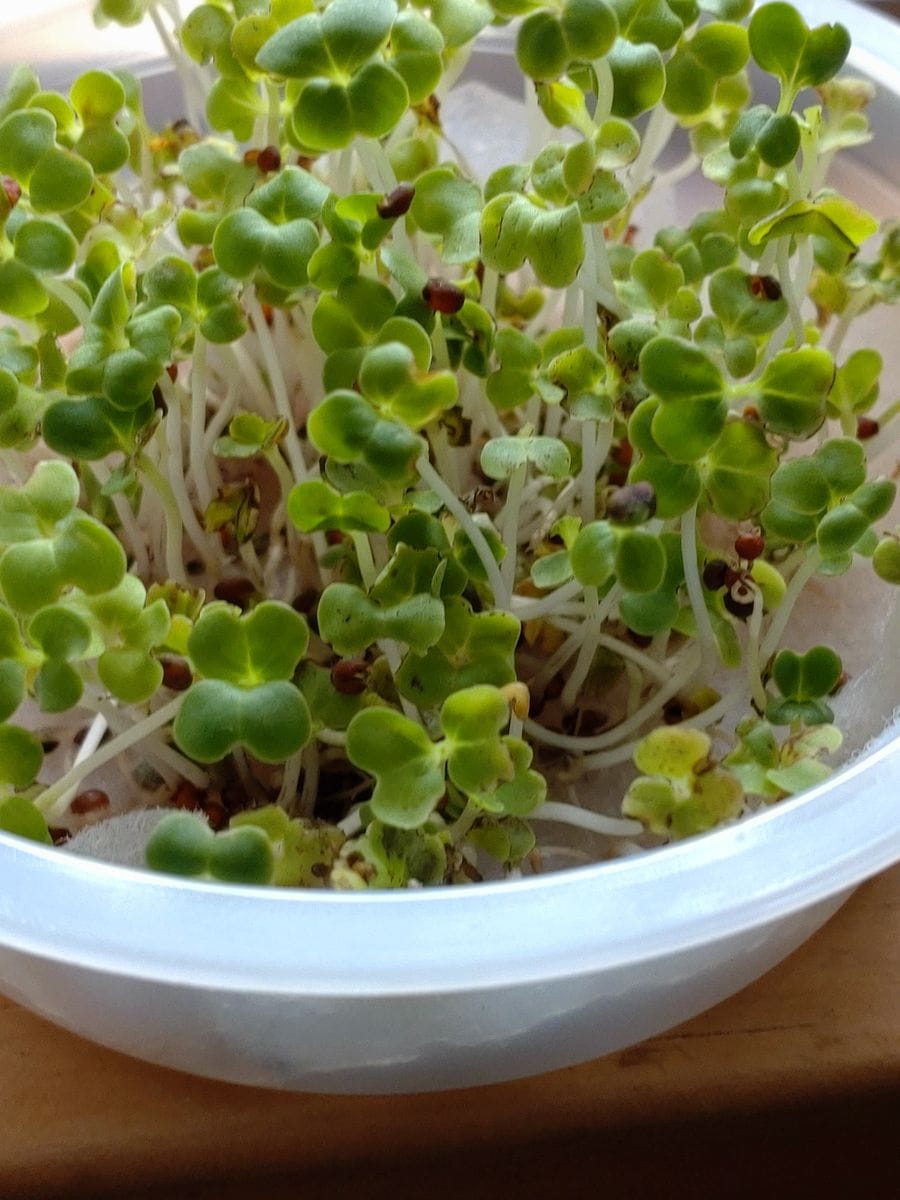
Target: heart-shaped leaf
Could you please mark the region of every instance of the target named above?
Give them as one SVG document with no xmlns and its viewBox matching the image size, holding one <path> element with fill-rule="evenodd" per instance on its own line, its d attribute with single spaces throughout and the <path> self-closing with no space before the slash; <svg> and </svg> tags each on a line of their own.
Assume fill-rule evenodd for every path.
<svg viewBox="0 0 900 1200">
<path fill-rule="evenodd" d="M 404 829 L 415 829 L 426 821 L 445 791 L 443 756 L 439 746 L 433 743 L 423 728 L 396 711 L 385 708 L 367 708 L 352 719 L 347 731 L 347 754 L 354 765 L 374 776 L 377 781 L 370 802 L 373 814 L 386 824 Z"/>
</svg>

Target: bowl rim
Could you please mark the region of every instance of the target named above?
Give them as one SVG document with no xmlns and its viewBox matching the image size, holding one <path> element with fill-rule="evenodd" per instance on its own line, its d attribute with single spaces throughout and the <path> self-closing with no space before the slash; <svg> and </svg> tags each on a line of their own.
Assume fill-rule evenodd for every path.
<svg viewBox="0 0 900 1200">
<path fill-rule="evenodd" d="M 900 859 L 900 825 L 894 805 L 900 794 L 900 730 L 891 741 L 847 766 L 818 787 L 746 820 L 655 852 L 511 882 L 464 887 L 358 894 L 245 887 L 178 879 L 82 858 L 0 833 L 0 947 L 93 971 L 168 984 L 230 991 L 320 995 L 415 994 L 506 987 L 621 968 L 719 942 L 772 923 L 851 888 Z M 826 17 L 853 23 L 854 44 L 849 63 L 900 102 L 900 25 L 849 0 L 831 0 Z M 808 19 L 822 18 L 812 0 L 793 0 Z"/>
<path fill-rule="evenodd" d="M 521 880 L 468 887 L 351 893 L 247 887 L 173 878 L 80 857 L 0 834 L 0 864 L 6 884 L 0 897 L 0 946 L 95 971 L 177 985 L 232 991 L 319 995 L 443 993 L 517 985 L 626 967 L 714 943 L 765 926 L 846 891 L 900 858 L 900 826 L 894 806 L 900 794 L 900 735 L 815 788 L 743 822 L 646 854 Z"/>
</svg>

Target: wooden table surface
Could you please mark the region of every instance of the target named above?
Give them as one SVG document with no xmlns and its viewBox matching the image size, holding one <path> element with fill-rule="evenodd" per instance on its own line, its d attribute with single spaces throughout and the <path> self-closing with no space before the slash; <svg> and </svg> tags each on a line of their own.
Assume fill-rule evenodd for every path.
<svg viewBox="0 0 900 1200">
<path fill-rule="evenodd" d="M 213 1083 L 139 1063 L 62 1032 L 7 1001 L 0 1001 L 0 1195 L 18 1198 L 64 1196 L 251 1197 L 264 1192 L 267 1197 L 296 1196 L 327 1187 L 332 1196 L 450 1196 L 595 1195 L 598 1172 L 607 1182 L 610 1197 L 655 1196 L 666 1179 L 666 1195 L 744 1195 L 762 1161 L 776 1163 L 782 1182 L 791 1177 L 801 1146 L 818 1145 L 814 1160 L 835 1186 L 843 1169 L 874 1171 L 889 1144 L 893 1170 L 900 1105 L 900 867 L 864 885 L 838 915 L 801 950 L 743 993 L 667 1034 L 596 1062 L 516 1083 L 427 1096 L 358 1098 L 291 1095 Z M 887 1190 L 869 1189 L 871 1197 L 900 1195 L 900 1174 Z M 687 1177 L 705 1186 L 682 1192 L 672 1182 Z M 822 1195 L 851 1195 L 837 1186 Z"/>
</svg>

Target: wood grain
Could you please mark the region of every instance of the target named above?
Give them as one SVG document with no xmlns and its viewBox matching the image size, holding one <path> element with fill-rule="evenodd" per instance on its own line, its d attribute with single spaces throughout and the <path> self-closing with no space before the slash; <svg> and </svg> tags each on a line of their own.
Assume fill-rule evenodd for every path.
<svg viewBox="0 0 900 1200">
<path fill-rule="evenodd" d="M 829 925 L 786 962 L 743 993 L 667 1034 L 594 1063 L 511 1084 L 427 1096 L 358 1098 L 289 1095 L 213 1083 L 136 1062 L 62 1032 L 5 1000 L 0 1003 L 0 1194 L 12 1197 L 99 1196 L 108 1191 L 164 1196 L 254 1196 L 255 1188 L 234 1181 L 263 1170 L 332 1187 L 336 1179 L 365 1196 L 382 1196 L 374 1181 L 389 1179 L 395 1163 L 433 1162 L 432 1196 L 452 1194 L 453 1163 L 484 1161 L 479 1180 L 540 1147 L 540 1164 L 555 1162 L 557 1175 L 585 1160 L 565 1151 L 573 1139 L 585 1139 L 594 1150 L 614 1134 L 617 1147 L 650 1138 L 661 1170 L 685 1122 L 701 1122 L 708 1136 L 759 1110 L 794 1113 L 793 1120 L 832 1101 L 840 1107 L 846 1135 L 847 1116 L 883 1099 L 900 1108 L 900 867 L 863 886 Z M 536 1166 L 518 1187 L 535 1185 L 541 1171 Z M 734 1161 L 734 1150 L 723 1143 L 723 1165 Z M 211 1190 L 197 1190 L 189 1181 L 206 1180 Z M 266 1194 L 282 1195 L 273 1179 Z"/>
</svg>

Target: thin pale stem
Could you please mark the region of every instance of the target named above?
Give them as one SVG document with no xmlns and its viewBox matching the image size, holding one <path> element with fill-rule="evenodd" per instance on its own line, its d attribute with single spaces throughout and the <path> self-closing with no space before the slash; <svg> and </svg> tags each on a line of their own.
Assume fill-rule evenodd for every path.
<svg viewBox="0 0 900 1200">
<path fill-rule="evenodd" d="M 580 476 L 581 513 L 583 522 L 586 524 L 594 520 L 596 513 L 596 484 L 600 466 L 597 421 L 587 420 L 581 423 L 582 462 Z"/>
<path fill-rule="evenodd" d="M 512 611 L 520 620 L 525 621 L 551 614 L 566 602 L 573 599 L 583 591 L 583 585 L 577 580 L 570 580 L 546 596 L 536 599 L 532 599 L 516 596 L 512 597 Z"/>
<path fill-rule="evenodd" d="M 268 145 L 278 146 L 280 141 L 280 92 L 278 86 L 271 81 L 266 84 L 266 99 L 267 103 L 266 120 L 266 137 Z"/>
<path fill-rule="evenodd" d="M 188 115 L 193 126 L 198 129 L 203 127 L 205 106 L 201 86 L 194 73 L 190 70 L 155 5 L 150 3 L 146 10 L 152 21 L 162 44 L 178 75 L 182 86 L 183 97 L 188 109 Z"/>
<path fill-rule="evenodd" d="M 290 756 L 286 761 L 284 765 L 282 780 L 276 802 L 280 806 L 289 811 L 293 808 L 297 792 L 301 769 L 305 752 L 304 748 Z"/>
<path fill-rule="evenodd" d="M 597 813 L 573 804 L 557 801 L 546 801 L 539 808 L 529 815 L 529 821 L 553 821 L 607 836 L 620 837 L 636 837 L 644 831 L 640 822 L 624 818 L 616 818 Z"/>
<path fill-rule="evenodd" d="M 164 533 L 165 551 L 165 565 L 168 578 L 177 583 L 185 583 L 185 576 L 183 558 L 183 525 L 178 503 L 168 478 L 162 474 L 156 465 L 147 454 L 142 453 L 136 459 L 137 465 L 155 492 L 163 508 L 165 527 Z"/>
<path fill-rule="evenodd" d="M 499 276 L 497 271 L 491 268 L 485 267 L 481 288 L 481 304 L 491 315 L 495 312 L 499 282 Z"/>
<path fill-rule="evenodd" d="M 435 367 L 444 370 L 450 369 L 450 358 L 441 313 L 436 313 L 432 337 L 432 345 Z"/>
<path fill-rule="evenodd" d="M 511 594 L 515 585 L 516 570 L 518 554 L 518 542 L 519 520 L 522 495 L 527 473 L 527 463 L 522 463 L 513 471 L 508 484 L 506 499 L 502 514 L 502 532 L 505 554 L 501 567 L 501 574 L 507 594 Z"/>
<path fill-rule="evenodd" d="M 302 788 L 299 793 L 295 789 L 292 806 L 292 812 L 305 819 L 311 819 L 314 815 L 320 776 L 320 762 L 317 748 L 314 743 L 310 743 L 303 750 L 301 756 L 301 762 L 303 773 L 303 779 Z"/>
<path fill-rule="evenodd" d="M 62 304 L 71 311 L 82 327 L 86 328 L 91 323 L 91 312 L 89 307 L 66 279 L 58 279 L 45 274 L 41 279 L 44 289 Z"/>
<path fill-rule="evenodd" d="M 794 279 L 791 272 L 790 251 L 791 238 L 785 237 L 780 239 L 776 258 L 778 270 L 778 276 L 783 295 L 788 304 L 791 326 L 796 346 L 802 345 L 805 339 L 805 328 L 801 311 L 802 298 L 797 293 Z"/>
<path fill-rule="evenodd" d="M 356 531 L 351 533 L 351 537 L 357 557 L 357 561 L 364 588 L 367 592 L 374 585 L 377 574 L 371 547 L 367 535 L 363 532 Z"/>
<path fill-rule="evenodd" d="M 204 434 L 203 452 L 206 462 L 210 461 L 215 443 L 230 422 L 237 406 L 238 392 L 238 381 L 232 376 L 229 382 L 225 396 L 221 401 Z"/>
<path fill-rule="evenodd" d="M 821 562 L 821 556 L 816 548 L 808 550 L 805 558 L 798 567 L 788 584 L 784 597 L 775 612 L 768 629 L 762 641 L 760 651 L 762 662 L 766 662 L 777 649 L 792 614 L 794 607 L 804 588 L 813 576 Z"/>
<path fill-rule="evenodd" d="M 179 511 L 184 530 L 201 556 L 214 560 L 216 555 L 209 537 L 199 524 L 191 499 L 188 495 L 184 469 L 183 432 L 183 405 L 186 395 L 183 389 L 174 383 L 165 374 L 161 377 L 160 385 L 169 409 L 164 424 L 167 452 L 163 456 L 165 467 L 164 472 Z"/>
<path fill-rule="evenodd" d="M 525 730 L 534 740 L 566 750 L 578 753 L 589 753 L 617 744 L 639 729 L 654 715 L 662 710 L 668 700 L 684 687 L 696 672 L 700 664 L 701 656 L 698 648 L 692 645 L 684 653 L 682 663 L 669 679 L 645 704 L 629 717 L 608 731 L 589 737 L 567 735 L 546 729 L 533 721 L 526 721 Z"/>
<path fill-rule="evenodd" d="M 745 704 L 746 692 L 743 683 L 707 709 L 681 723 L 681 727 L 705 728 L 718 722 L 736 708 Z M 604 750 L 585 756 L 579 764 L 585 772 L 607 769 L 631 759 L 641 740 L 637 738 L 613 748 Z"/>
<path fill-rule="evenodd" d="M 127 496 L 121 492 L 115 492 L 109 498 L 120 522 L 126 543 L 126 550 L 130 551 L 134 561 L 134 568 L 137 575 L 146 581 L 150 576 L 150 561 L 144 534 L 139 525 Z M 100 461 L 90 464 L 101 487 L 110 479 L 110 473 L 106 463 Z"/>
<path fill-rule="evenodd" d="M 760 641 L 763 611 L 763 595 L 757 590 L 754 595 L 753 608 L 747 623 L 747 643 L 745 653 L 745 665 L 749 690 L 755 706 L 761 714 L 765 712 L 768 700 L 762 681 L 760 665 Z"/>
<path fill-rule="evenodd" d="M 459 499 L 452 492 L 442 478 L 423 455 L 416 463 L 416 469 L 423 482 L 431 489 L 437 493 L 447 510 L 454 516 L 471 543 L 485 570 L 489 586 L 493 594 L 495 606 L 499 609 L 509 608 L 510 598 L 497 562 L 483 533 Z"/>
<path fill-rule="evenodd" d="M 180 708 L 182 697 L 178 696 L 160 709 L 139 721 L 129 729 L 97 749 L 92 755 L 71 767 L 61 778 L 38 796 L 35 803 L 44 815 L 51 818 L 61 816 L 66 806 L 59 807 L 60 800 L 65 797 L 68 791 L 79 784 L 90 774 L 140 743 L 146 736 L 161 728 L 174 718 Z"/>
<path fill-rule="evenodd" d="M 868 288 L 862 288 L 854 294 L 845 307 L 844 312 L 840 315 L 828 341 L 827 347 L 832 356 L 837 356 L 839 352 L 855 318 L 861 314 L 872 299 Z"/>
<path fill-rule="evenodd" d="M 207 399 L 207 342 L 198 329 L 195 333 L 191 372 L 191 399 L 190 422 L 189 459 L 192 480 L 201 510 L 205 511 L 213 499 L 213 491 L 208 476 L 204 440 Z"/>
<path fill-rule="evenodd" d="M 296 480 L 304 480 L 308 474 L 282 369 L 270 331 L 260 304 L 251 286 L 245 290 L 245 300 L 253 322 L 254 329 L 262 356 L 277 414 L 287 422 L 288 427 L 284 442 L 285 452 Z"/>
<path fill-rule="evenodd" d="M 710 674 L 718 659 L 718 651 L 717 642 L 705 601 L 699 569 L 697 543 L 697 507 L 696 503 L 681 517 L 681 534 L 682 556 L 687 592 L 696 623 L 698 640 L 701 651 L 701 664 L 704 674 Z"/>
<path fill-rule="evenodd" d="M 141 745 L 141 755 L 149 760 L 160 773 L 167 777 L 167 782 L 173 783 L 181 777 L 202 790 L 208 787 L 210 782 L 208 773 L 181 754 L 173 747 L 163 740 L 158 732 L 146 736 Z M 132 723 L 128 713 L 100 695 L 93 699 L 83 697 L 80 704 L 104 716 L 112 732 L 118 734 L 130 728 Z"/>
<path fill-rule="evenodd" d="M 540 693 L 555 675 L 577 651 L 586 633 L 584 621 L 574 628 L 566 639 L 550 656 L 542 665 L 540 669 L 528 681 L 529 690 L 534 694 Z"/>
</svg>

